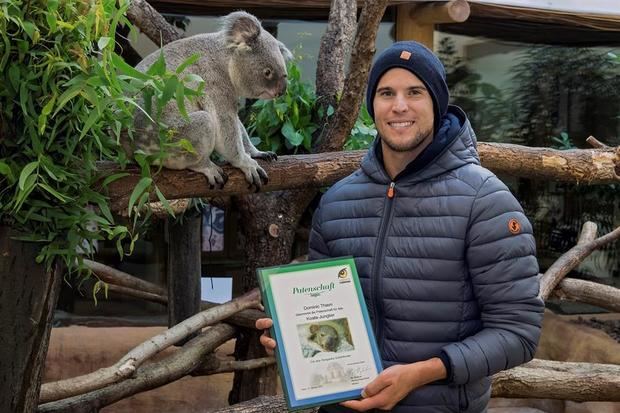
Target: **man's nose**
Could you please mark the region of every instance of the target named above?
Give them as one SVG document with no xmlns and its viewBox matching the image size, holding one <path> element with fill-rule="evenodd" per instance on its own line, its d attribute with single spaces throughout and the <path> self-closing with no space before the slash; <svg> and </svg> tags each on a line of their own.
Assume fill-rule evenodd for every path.
<svg viewBox="0 0 620 413">
<path fill-rule="evenodd" d="M 408 106 L 404 96 L 402 96 L 396 95 L 394 102 L 393 109 L 396 112 L 403 112 L 407 110 Z"/>
</svg>

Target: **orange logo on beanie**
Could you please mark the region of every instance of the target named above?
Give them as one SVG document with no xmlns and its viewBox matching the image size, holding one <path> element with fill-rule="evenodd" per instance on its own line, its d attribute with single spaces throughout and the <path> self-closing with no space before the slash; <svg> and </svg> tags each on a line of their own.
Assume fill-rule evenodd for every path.
<svg viewBox="0 0 620 413">
<path fill-rule="evenodd" d="M 404 60 L 409 60 L 412 54 L 409 51 L 403 50 L 400 55 L 400 58 Z"/>
</svg>

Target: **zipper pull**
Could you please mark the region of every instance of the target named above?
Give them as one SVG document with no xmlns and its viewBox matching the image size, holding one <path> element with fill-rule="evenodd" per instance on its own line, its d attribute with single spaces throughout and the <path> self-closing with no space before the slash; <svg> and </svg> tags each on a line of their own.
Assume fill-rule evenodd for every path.
<svg viewBox="0 0 620 413">
<path fill-rule="evenodd" d="M 395 182 L 391 182 L 388 189 L 387 193 L 387 197 L 391 199 L 392 198 L 394 197 L 395 193 Z"/>
</svg>

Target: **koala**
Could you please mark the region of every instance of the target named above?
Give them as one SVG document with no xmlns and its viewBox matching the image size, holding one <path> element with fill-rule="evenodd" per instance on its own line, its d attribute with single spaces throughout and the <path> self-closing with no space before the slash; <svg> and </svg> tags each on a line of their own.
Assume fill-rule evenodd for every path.
<svg viewBox="0 0 620 413">
<path fill-rule="evenodd" d="M 184 61 L 197 52 L 201 58 L 184 70 L 183 74 L 196 74 L 205 81 L 204 95 L 193 101 L 185 100 L 189 121 L 183 119 L 178 110 L 176 102 L 169 102 L 162 112 L 162 121 L 175 132 L 175 137 L 188 139 L 197 153 L 191 153 L 180 148 L 171 152 L 162 162 L 163 166 L 172 169 L 187 169 L 205 174 L 211 188 L 222 188 L 228 179 L 223 170 L 209 158 L 214 150 L 225 160 L 243 172 L 248 183 L 258 190 L 267 179 L 267 174 L 253 158 L 276 159 L 274 152 L 263 152 L 255 148 L 238 116 L 238 98 L 271 99 L 284 94 L 287 84 L 286 60 L 292 59 L 292 54 L 283 44 L 262 28 L 257 18 L 243 11 L 238 11 L 225 16 L 220 31 L 214 33 L 200 34 L 172 42 L 144 58 L 135 68 L 145 73 L 163 51 L 168 70 L 174 70 Z M 155 129 L 148 118 L 139 111 L 134 122 L 137 131 L 132 142 L 122 143 L 130 157 L 135 149 L 140 149 L 148 154 L 158 153 L 159 149 L 159 139 Z"/>
<path fill-rule="evenodd" d="M 310 335 L 307 340 L 314 342 L 320 346 L 324 351 L 328 351 L 333 352 L 337 350 L 339 346 L 340 342 L 340 337 L 337 331 L 334 327 L 327 325 L 317 324 L 313 324 L 309 326 Z"/>
</svg>

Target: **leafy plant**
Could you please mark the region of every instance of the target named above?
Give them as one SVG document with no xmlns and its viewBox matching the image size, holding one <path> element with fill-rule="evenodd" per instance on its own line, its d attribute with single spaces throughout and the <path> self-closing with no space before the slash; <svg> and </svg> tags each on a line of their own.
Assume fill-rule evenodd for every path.
<svg viewBox="0 0 620 413">
<path fill-rule="evenodd" d="M 373 119 L 369 115 L 366 105 L 364 104 L 360 109 L 360 113 L 351 131 L 351 135 L 345 143 L 344 150 L 352 150 L 367 149 L 371 144 L 377 135 L 377 131 L 375 127 Z"/>
<path fill-rule="evenodd" d="M 315 115 L 318 111 L 317 99 L 313 85 L 301 81 L 301 71 L 296 61 L 294 60 L 287 64 L 288 78 L 288 85 L 285 94 L 273 100 L 259 100 L 253 104 L 246 122 L 246 127 L 253 142 L 259 149 L 273 151 L 279 153 L 297 153 L 301 149 L 307 152 L 311 151 L 312 137 L 313 133 L 318 129 L 318 125 L 313 121 Z M 331 106 L 328 110 L 328 116 L 334 112 Z"/>
<path fill-rule="evenodd" d="M 475 131 L 487 141 L 500 141 L 505 140 L 507 131 L 511 129 L 514 122 L 513 109 L 509 99 L 505 99 L 503 91 L 491 84 L 483 81 L 480 74 L 472 70 L 458 54 L 454 45 L 454 39 L 445 36 L 440 42 L 438 53 L 440 60 L 444 63 L 446 70 L 446 78 L 451 97 L 451 103 L 461 107 L 467 114 Z"/>
<path fill-rule="evenodd" d="M 620 110 L 620 71 L 618 65 L 610 58 L 609 54 L 593 48 L 538 46 L 525 50 L 513 71 L 514 92 L 512 97 L 517 109 L 517 121 L 513 130 L 519 142 L 534 146 L 544 146 L 550 143 L 548 139 L 563 130 L 573 136 L 588 136 L 592 134 L 599 136 L 612 137 L 616 136 L 617 124 L 617 115 Z M 606 142 L 612 146 L 614 142 Z"/>
<path fill-rule="evenodd" d="M 0 221 L 19 232 L 19 238 L 40 243 L 42 248 L 37 260 L 50 266 L 55 259 L 61 259 L 69 269 L 83 270 L 82 254 L 92 254 L 94 242 L 105 239 L 116 240 L 119 253 L 125 253 L 122 241 L 128 239 L 130 252 L 146 216 L 134 213 L 132 226 L 116 224 L 103 191 L 109 183 L 125 175 L 121 173 L 102 179 L 98 175 L 96 161 L 105 159 L 118 160 L 123 167 L 128 160 L 118 143 L 125 132 L 131 134 L 134 110 L 142 110 L 151 114 L 156 127 L 162 125 L 158 116 L 166 102 L 175 98 L 184 114 L 184 99 L 200 93 L 200 79 L 180 75 L 180 70 L 173 72 L 167 71 L 162 57 L 148 73 L 140 73 L 126 63 L 113 51 L 117 24 L 130 24 L 123 15 L 129 4 L 124 0 L 97 0 L 90 2 L 77 2 L 58 0 L 5 0 L 0 5 Z M 164 203 L 160 190 L 153 186 L 149 165 L 156 157 L 165 156 L 166 145 L 183 145 L 182 140 L 161 132 L 162 151 L 152 158 L 138 152 L 136 159 L 142 168 L 142 178 L 130 197 L 130 213 L 139 210 L 149 197 L 152 188 Z M 188 88 L 186 82 L 198 83 L 198 88 Z M 142 95 L 146 103 L 143 109 L 139 104 Z"/>
<path fill-rule="evenodd" d="M 575 149 L 576 147 L 569 136 L 566 132 L 561 132 L 559 137 L 551 137 L 551 139 L 558 145 L 554 145 L 557 149 L 564 150 Z"/>
</svg>

